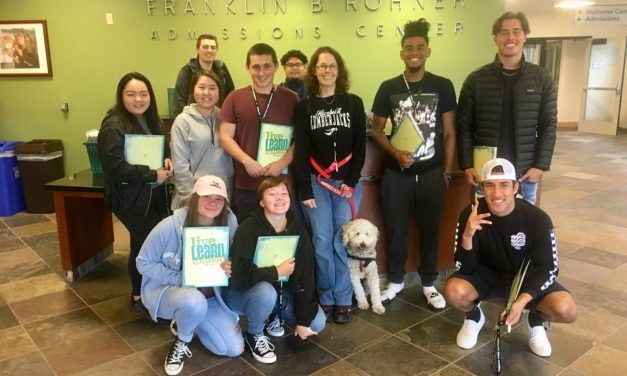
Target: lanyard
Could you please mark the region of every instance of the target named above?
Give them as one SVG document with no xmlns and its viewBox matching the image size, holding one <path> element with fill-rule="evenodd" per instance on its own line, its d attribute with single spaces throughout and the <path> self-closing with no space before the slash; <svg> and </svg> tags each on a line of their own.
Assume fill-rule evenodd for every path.
<svg viewBox="0 0 627 376">
<path fill-rule="evenodd" d="M 264 118 L 265 118 L 270 107 L 275 91 L 274 86 L 272 88 L 268 102 L 262 116 L 258 100 L 253 85 L 251 85 L 251 88 L 255 105 L 258 117 L 260 123 L 262 123 Z"/>
<path fill-rule="evenodd" d="M 417 93 L 413 93 L 406 78 L 404 73 L 402 73 L 402 76 L 406 87 L 409 95 L 409 98 L 412 99 L 412 103 L 413 101 L 413 95 L 415 94 L 419 94 L 421 93 L 421 89 L 420 91 L 419 89 Z M 424 77 L 423 78 L 424 80 Z"/>
</svg>

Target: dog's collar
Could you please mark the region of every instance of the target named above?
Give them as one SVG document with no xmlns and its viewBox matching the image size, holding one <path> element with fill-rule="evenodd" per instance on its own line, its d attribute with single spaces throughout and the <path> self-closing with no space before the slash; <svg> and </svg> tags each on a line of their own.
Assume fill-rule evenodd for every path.
<svg viewBox="0 0 627 376">
<path fill-rule="evenodd" d="M 367 268 L 370 263 L 377 260 L 373 257 L 359 257 L 349 254 L 348 253 L 348 257 L 355 260 L 359 261 L 359 266 L 360 272 L 364 270 L 363 269 Z"/>
</svg>

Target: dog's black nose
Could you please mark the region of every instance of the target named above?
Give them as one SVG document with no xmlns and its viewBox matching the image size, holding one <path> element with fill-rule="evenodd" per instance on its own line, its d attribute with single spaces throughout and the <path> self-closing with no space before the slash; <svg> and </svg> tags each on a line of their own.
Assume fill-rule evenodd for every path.
<svg viewBox="0 0 627 376">
<path fill-rule="evenodd" d="M 359 247 L 362 249 L 366 247 L 366 245 L 363 241 L 362 243 L 360 243 Z"/>
</svg>

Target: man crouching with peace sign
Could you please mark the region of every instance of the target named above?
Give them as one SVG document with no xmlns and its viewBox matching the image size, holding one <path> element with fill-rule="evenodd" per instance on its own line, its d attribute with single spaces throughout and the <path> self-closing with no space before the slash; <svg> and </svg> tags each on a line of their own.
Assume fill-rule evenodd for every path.
<svg viewBox="0 0 627 376">
<path fill-rule="evenodd" d="M 521 285 L 519 294 L 508 312 L 502 312 L 501 318 L 507 326 L 512 326 L 518 323 L 524 310 L 528 310 L 527 325 L 529 332 L 529 346 L 532 352 L 539 356 L 547 357 L 551 355 L 551 346 L 545 333 L 549 322 L 571 323 L 577 318 L 576 304 L 570 293 L 556 281 L 558 270 L 557 244 L 553 225 L 549 216 L 542 210 L 516 197 L 519 186 L 514 166 L 506 159 L 496 158 L 486 163 L 482 169 L 482 186 L 485 198 L 475 198 L 474 203 L 462 211 L 457 224 L 455 258 L 457 271 L 448 278 L 445 288 L 445 298 L 450 305 L 467 313 L 465 320 L 457 336 L 457 345 L 467 350 L 475 346 L 480 331 L 485 322 L 485 317 L 479 305 L 482 301 L 494 298 L 507 298 L 513 280 L 523 261 L 529 260 L 529 266 Z"/>
</svg>

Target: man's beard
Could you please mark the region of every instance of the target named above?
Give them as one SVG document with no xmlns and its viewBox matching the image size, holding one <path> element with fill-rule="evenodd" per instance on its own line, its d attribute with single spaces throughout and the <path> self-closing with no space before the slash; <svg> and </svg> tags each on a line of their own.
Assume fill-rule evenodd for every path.
<svg viewBox="0 0 627 376">
<path fill-rule="evenodd" d="M 417 73 L 423 70 L 423 65 L 421 65 L 417 67 L 413 67 L 407 66 L 407 70 L 411 73 Z"/>
</svg>

